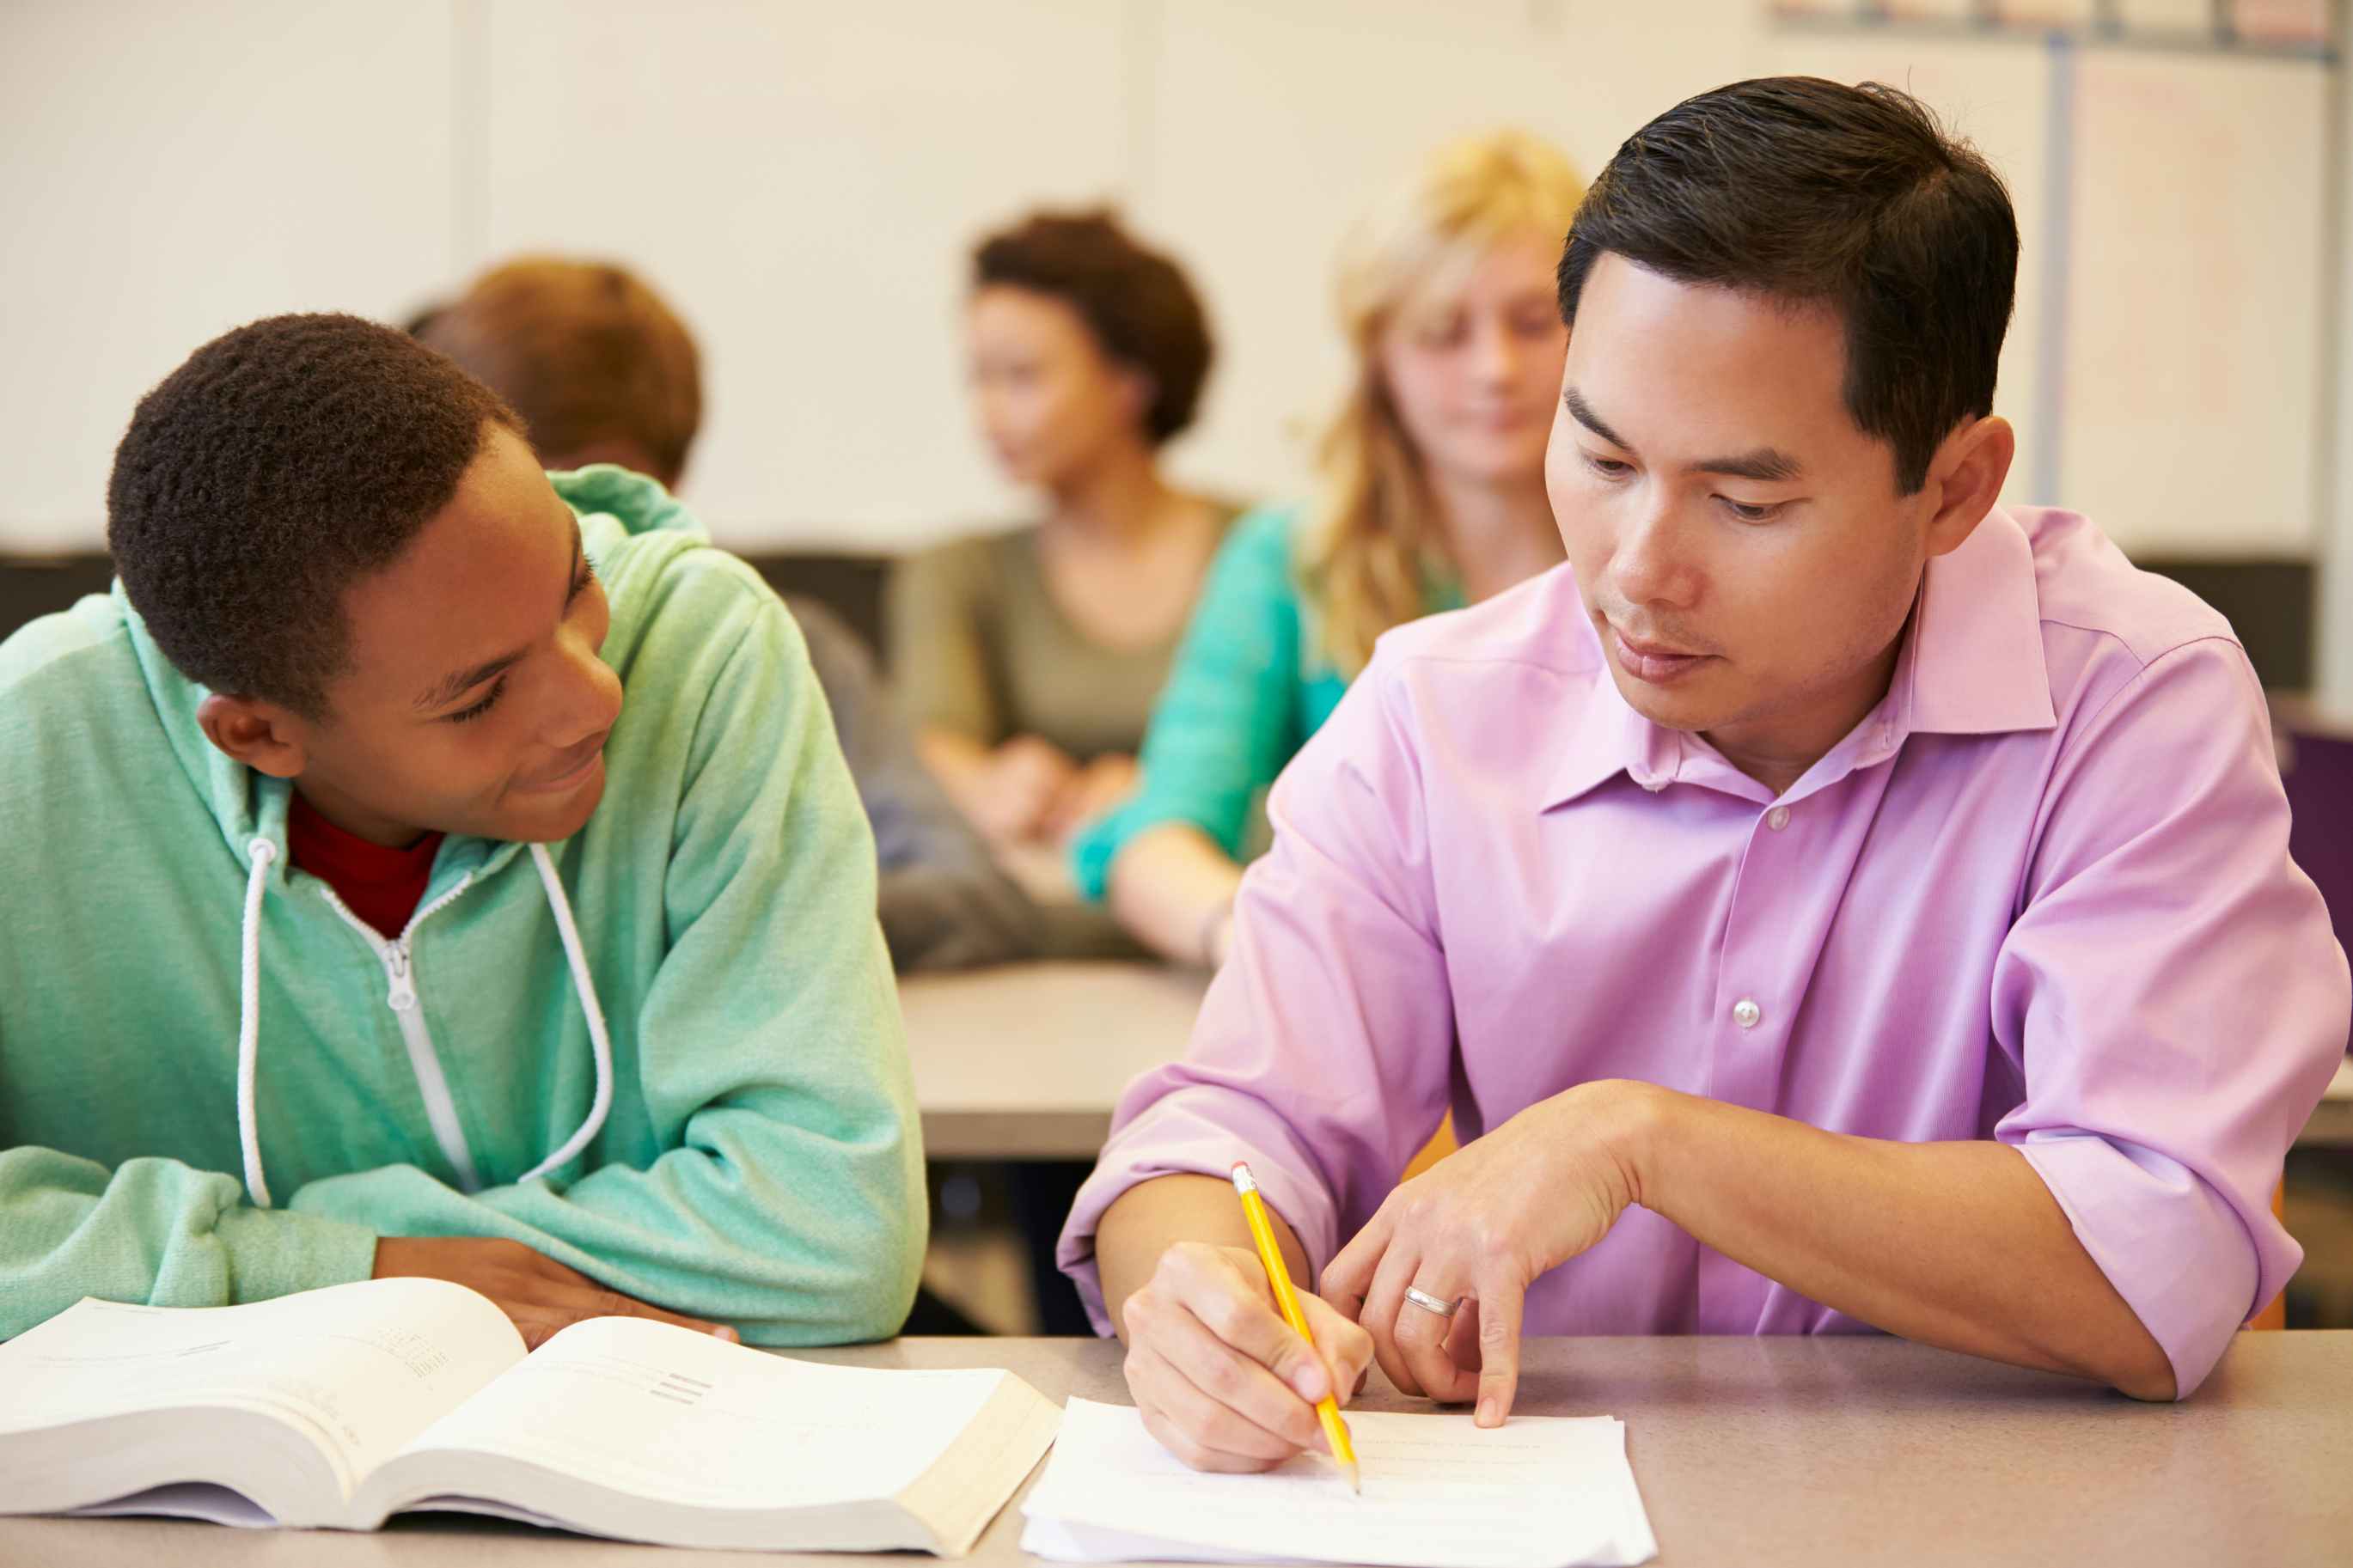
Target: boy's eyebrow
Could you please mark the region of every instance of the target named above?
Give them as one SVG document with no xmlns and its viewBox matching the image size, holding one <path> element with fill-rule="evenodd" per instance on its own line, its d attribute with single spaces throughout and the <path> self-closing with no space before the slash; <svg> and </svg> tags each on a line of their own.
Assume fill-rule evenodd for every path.
<svg viewBox="0 0 2353 1568">
<path fill-rule="evenodd" d="M 1690 471 L 1722 475 L 1768 483 L 1792 480 L 1802 476 L 1803 467 L 1795 457 L 1768 446 L 1736 455 L 1705 458 L 1687 466 Z M 1629 452 L 1636 449 L 1608 426 L 1574 386 L 1564 390 L 1563 402 L 1568 413 L 1580 424 L 1612 445 Z"/>
<path fill-rule="evenodd" d="M 416 706 L 419 711 L 429 711 L 448 704 L 472 689 L 493 679 L 519 662 L 523 656 L 522 650 L 508 653 L 472 668 L 450 674 L 417 700 Z"/>
<path fill-rule="evenodd" d="M 419 711 L 429 711 L 443 707 L 472 689 L 489 681 L 521 661 L 527 650 L 517 649 L 468 668 L 451 673 L 417 699 L 415 707 Z M 565 584 L 565 605 L 570 603 L 574 584 L 578 582 L 583 553 L 582 541 L 575 526 L 573 557 Z"/>
</svg>

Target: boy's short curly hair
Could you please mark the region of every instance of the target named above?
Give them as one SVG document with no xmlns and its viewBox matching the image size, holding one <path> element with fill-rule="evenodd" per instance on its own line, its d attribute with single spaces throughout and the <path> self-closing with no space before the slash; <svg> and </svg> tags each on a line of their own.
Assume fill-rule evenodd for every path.
<svg viewBox="0 0 2353 1568">
<path fill-rule="evenodd" d="M 1190 426 L 1215 351 L 1202 302 L 1183 270 L 1169 257 L 1138 244 L 1106 209 L 1062 213 L 1041 211 L 983 240 L 974 253 L 973 287 L 1011 286 L 1061 300 L 1076 310 L 1108 356 L 1149 376 L 1155 390 L 1144 422 L 1152 445 L 1161 445 Z"/>
<path fill-rule="evenodd" d="M 524 434 L 521 418 L 455 364 L 399 331 L 348 314 L 269 317 L 208 342 L 141 400 L 116 452 L 108 491 L 108 539 L 124 590 L 159 647 L 183 674 L 216 691 L 274 700 L 311 718 L 323 717 L 327 687 L 346 669 L 349 649 L 343 596 L 352 583 L 391 563 L 427 521 L 449 503 L 492 424 Z"/>
</svg>

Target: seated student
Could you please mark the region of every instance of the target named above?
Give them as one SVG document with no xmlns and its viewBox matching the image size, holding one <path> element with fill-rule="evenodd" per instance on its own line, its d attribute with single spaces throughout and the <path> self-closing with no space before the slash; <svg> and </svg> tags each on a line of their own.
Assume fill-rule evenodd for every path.
<svg viewBox="0 0 2353 1568">
<path fill-rule="evenodd" d="M 925 756 L 965 814 L 997 844 L 1056 843 L 1134 788 L 1135 751 L 1207 567 L 1237 509 L 1175 488 L 1159 470 L 1158 449 L 1189 426 L 1213 353 L 1202 307 L 1185 274 L 1167 258 L 1141 246 L 1107 215 L 1039 213 L 977 247 L 966 329 L 975 407 L 984 437 L 1008 476 L 1043 493 L 1047 515 L 1027 528 L 936 546 L 904 563 L 894 581 L 890 615 L 892 670 Z"/>
<path fill-rule="evenodd" d="M 1072 876 L 1084 898 L 1108 901 L 1130 932 L 1166 957 L 1216 965 L 1221 959 L 1256 811 L 1276 775 L 1325 720 L 1384 630 L 1429 612 L 1485 598 L 1558 563 L 1561 550 L 1543 489 L 1543 466 L 1566 341 L 1551 293 L 1554 251 L 1583 191 L 1571 165 L 1546 143 L 1507 132 L 1443 146 L 1356 227 L 1341 255 L 1336 301 L 1356 366 L 1354 384 L 1324 442 L 1321 489 L 1308 509 L 1269 508 L 1240 521 L 1218 560 L 1145 741 L 1140 791 L 1074 841 Z"/>
<path fill-rule="evenodd" d="M 563 471 L 606 461 L 649 476 L 671 491 L 678 489 L 701 420 L 699 354 L 691 332 L 648 284 L 617 266 L 536 257 L 512 261 L 485 273 L 460 298 L 437 308 L 415 334 L 485 384 L 522 416 L 543 465 Z M 877 840 L 880 919 L 895 966 L 902 972 L 1001 963 L 1030 956 L 1037 947 L 1038 912 L 1002 871 L 923 763 L 867 649 L 845 622 L 817 601 L 794 595 L 786 601 L 799 626 Z"/>
<path fill-rule="evenodd" d="M 533 1342 L 582 1316 L 632 1312 L 785 1345 L 871 1339 L 896 1332 L 914 1292 L 925 1233 L 919 1140 L 894 990 L 875 917 L 872 844 L 792 619 L 752 570 L 713 548 L 652 482 L 602 468 L 549 482 L 508 407 L 448 361 L 396 331 L 342 315 L 258 321 L 206 344 L 142 399 L 117 451 L 108 500 L 118 585 L 0 644 L 0 796 L 11 803 L 0 877 L 0 1338 L 90 1296 L 178 1307 L 233 1303 L 375 1276 L 438 1276 L 491 1297 Z"/>
<path fill-rule="evenodd" d="M 1377 1361 L 1399 1388 L 1506 1416 L 1522 1334 L 1890 1332 L 2005 1362 L 2083 1374 L 2146 1399 L 2188 1395 L 2300 1258 L 2268 1205 L 2285 1152 L 2340 1058 L 2353 993 L 2317 891 L 2287 858 L 2288 818 L 2255 679 L 2225 622 L 2181 588 L 2135 569 L 2086 519 L 2057 510 L 1997 508 L 2015 436 L 1990 410 L 2018 252 L 2010 200 L 1991 169 L 1900 91 L 1778 78 L 1726 86 L 1673 108 L 1624 142 L 1579 209 L 1559 270 L 1561 316 L 1573 324 L 1547 472 L 1568 563 L 1490 604 L 1398 630 L 1273 794 L 1274 847 L 1243 884 L 1232 957 L 1211 989 L 1187 1058 L 1132 1086 L 1062 1250 L 1103 1324 L 1127 1336 L 1129 1387 L 1161 1440 L 1199 1468 L 1258 1469 L 1317 1442 L 1308 1399 Z M 1320 1271 L 1312 1357 L 1272 1313 L 1225 1171 L 1246 1156 L 1278 1214 L 1293 1269 Z M 1397 1173 L 1450 1105 L 1466 1146 L 1409 1184 Z"/>
</svg>

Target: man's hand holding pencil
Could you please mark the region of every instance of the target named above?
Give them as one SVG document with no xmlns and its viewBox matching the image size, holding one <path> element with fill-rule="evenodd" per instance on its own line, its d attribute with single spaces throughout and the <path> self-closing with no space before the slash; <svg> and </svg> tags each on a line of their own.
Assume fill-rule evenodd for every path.
<svg viewBox="0 0 2353 1568">
<path fill-rule="evenodd" d="M 1332 1452 L 1315 1407 L 1326 1396 L 1344 1405 L 1352 1399 L 1374 1357 L 1368 1333 L 1312 1292 L 1293 1292 L 1313 1343 L 1284 1322 L 1266 1269 L 1251 1248 L 1185 1242 L 1164 1252 L 1149 1282 L 1127 1299 L 1123 1314 L 1127 1333 L 1126 1380 L 1147 1430 L 1170 1451 L 1197 1469 L 1229 1472 L 1268 1471 L 1303 1452 Z"/>
</svg>

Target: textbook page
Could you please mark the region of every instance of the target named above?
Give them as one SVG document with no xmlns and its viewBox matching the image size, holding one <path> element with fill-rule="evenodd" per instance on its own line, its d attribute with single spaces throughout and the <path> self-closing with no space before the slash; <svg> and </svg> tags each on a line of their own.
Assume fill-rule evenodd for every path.
<svg viewBox="0 0 2353 1568">
<path fill-rule="evenodd" d="M 88 1300 L 0 1346 L 0 1438 L 113 1416 L 222 1407 L 264 1415 L 296 1431 L 322 1457 L 336 1480 L 337 1496 L 310 1500 L 304 1511 L 320 1520 L 333 1512 L 369 1471 L 524 1354 L 522 1342 L 503 1313 L 479 1294 L 444 1280 L 397 1279 L 364 1281 L 222 1309 L 164 1309 Z M 180 1478 L 148 1476 L 125 1490 Z M 37 1463 L 30 1452 L 16 1464 Z"/>
<path fill-rule="evenodd" d="M 1480 1430 L 1469 1415 L 1357 1413 L 1347 1415 L 1362 1474 L 1362 1496 L 1353 1495 L 1324 1457 L 1309 1454 L 1263 1476 L 1194 1472 L 1150 1437 L 1135 1410 L 1073 1398 L 1066 1406 L 1063 1429 L 1048 1468 L 1024 1506 L 1026 1551 L 1071 1561 L 1156 1560 L 1336 1562 L 1419 1568 L 1567 1568 L 1573 1564 L 1635 1564 L 1655 1556 L 1656 1547 L 1626 1456 L 1624 1425 L 1611 1418 L 1514 1417 L 1499 1429 Z"/>
<path fill-rule="evenodd" d="M 572 1325 L 417 1438 L 384 1475 L 381 1502 L 402 1507 L 406 1472 L 441 1473 L 432 1457 L 457 1451 L 513 1459 L 647 1501 L 699 1509 L 775 1510 L 897 1498 L 947 1454 L 1012 1378 L 1001 1370 L 886 1371 L 832 1366 L 764 1354 L 687 1330 L 646 1320 L 607 1318 Z M 1045 1446 L 1040 1441 L 1019 1463 L 1016 1484 Z M 988 1513 L 1001 1506 L 1009 1484 L 987 1501 Z"/>
</svg>

